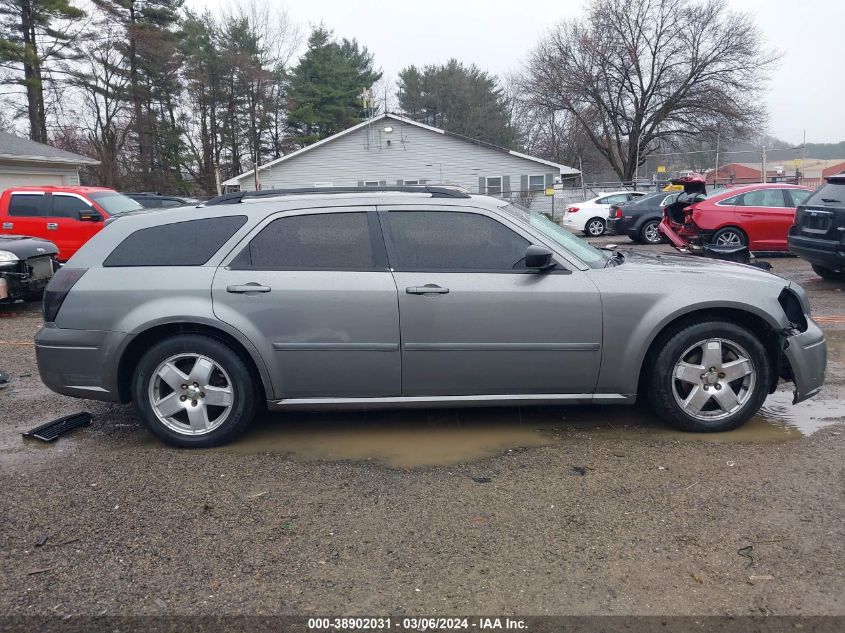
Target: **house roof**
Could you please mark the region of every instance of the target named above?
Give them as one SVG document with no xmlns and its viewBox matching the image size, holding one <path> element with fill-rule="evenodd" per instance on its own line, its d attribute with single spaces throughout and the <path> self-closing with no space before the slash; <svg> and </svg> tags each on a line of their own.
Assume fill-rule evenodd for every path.
<svg viewBox="0 0 845 633">
<path fill-rule="evenodd" d="M 98 165 L 99 161 L 80 155 L 4 132 L 0 132 L 0 159 L 28 162 L 74 165 Z"/>
<path fill-rule="evenodd" d="M 541 164 L 553 167 L 559 170 L 562 175 L 572 175 L 580 173 L 579 171 L 567 166 L 524 154 L 495 145 L 474 139 L 421 123 L 396 113 L 388 112 L 364 121 L 338 133 L 264 164 L 258 167 L 259 171 L 266 169 L 319 147 L 381 120 L 390 119 L 427 130 L 436 133 L 457 138 L 470 143 L 505 153 Z M 253 175 L 254 170 L 250 170 L 224 181 L 222 185 L 229 185 L 237 184 L 246 177 Z"/>
</svg>

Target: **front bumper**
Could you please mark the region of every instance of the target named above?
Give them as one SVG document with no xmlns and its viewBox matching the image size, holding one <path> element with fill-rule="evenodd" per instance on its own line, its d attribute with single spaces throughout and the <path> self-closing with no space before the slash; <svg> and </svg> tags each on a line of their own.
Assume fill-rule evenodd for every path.
<svg viewBox="0 0 845 633">
<path fill-rule="evenodd" d="M 794 384 L 794 393 L 793 404 L 809 399 L 819 392 L 824 382 L 827 354 L 826 342 L 822 331 L 811 318 L 807 318 L 808 326 L 807 330 L 798 334 L 786 337 L 784 343 L 784 355 L 789 363 Z"/>
<path fill-rule="evenodd" d="M 125 347 L 130 335 L 119 332 L 78 330 L 58 328 L 53 324 L 46 324 L 35 336 L 35 349 L 38 368 L 42 380 L 47 387 L 59 394 L 76 397 L 117 403 L 121 401 L 118 382 L 118 365 L 119 351 Z"/>
<path fill-rule="evenodd" d="M 52 274 L 46 276 L 36 277 L 31 276 L 30 271 L 25 262 L 21 262 L 18 267 L 0 266 L 0 304 L 9 303 L 39 295 L 43 292 L 51 278 Z"/>
</svg>

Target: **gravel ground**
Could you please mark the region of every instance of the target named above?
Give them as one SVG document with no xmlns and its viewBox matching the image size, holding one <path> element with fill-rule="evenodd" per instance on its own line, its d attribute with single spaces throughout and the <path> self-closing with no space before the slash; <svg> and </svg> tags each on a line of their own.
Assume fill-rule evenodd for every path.
<svg viewBox="0 0 845 633">
<path fill-rule="evenodd" d="M 702 437 L 668 431 L 637 408 L 537 408 L 431 412 L 268 416 L 239 444 L 217 450 L 177 451 L 151 440 L 130 408 L 67 399 L 49 392 L 38 380 L 31 340 L 41 323 L 37 304 L 0 308 L 0 366 L 12 375 L 12 384 L 0 393 L 0 566 L 0 615 L 289 614 L 546 614 L 845 615 L 844 493 L 845 416 L 845 285 L 820 281 L 801 259 L 770 259 L 776 272 L 804 284 L 830 338 L 828 384 L 818 399 L 792 408 L 785 392 L 774 393 L 760 416 L 735 433 Z M 96 421 L 48 446 L 24 442 L 18 433 L 54 417 L 86 408 Z"/>
</svg>

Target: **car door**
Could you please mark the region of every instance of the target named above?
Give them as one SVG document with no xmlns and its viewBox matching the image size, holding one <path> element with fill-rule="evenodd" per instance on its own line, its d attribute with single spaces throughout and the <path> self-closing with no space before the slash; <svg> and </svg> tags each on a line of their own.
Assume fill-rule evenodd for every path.
<svg viewBox="0 0 845 633">
<path fill-rule="evenodd" d="M 278 214 L 265 220 L 233 251 L 214 276 L 212 298 L 215 315 L 243 332 L 256 346 L 268 368 L 277 399 L 399 397 L 400 393 L 399 317 L 396 286 L 389 270 L 374 208 L 334 208 L 329 212 L 306 210 Z"/>
<path fill-rule="evenodd" d="M 0 229 L 5 234 L 16 234 L 49 239 L 46 224 L 47 207 L 49 203 L 48 197 L 45 192 L 39 191 L 20 191 L 9 194 L 9 202 L 6 216 L 3 219 Z"/>
<path fill-rule="evenodd" d="M 94 208 L 90 201 L 79 195 L 68 192 L 53 192 L 49 199 L 46 227 L 51 239 L 59 248 L 59 259 L 65 261 L 72 257 L 78 249 L 101 229 L 103 224 L 102 214 Z"/>
<path fill-rule="evenodd" d="M 787 250 L 787 244 L 786 240 L 789 226 L 794 222 L 794 211 L 785 189 L 781 187 L 760 189 L 747 192 L 738 198 L 734 209 L 739 225 L 748 235 L 750 250 Z"/>
<path fill-rule="evenodd" d="M 378 209 L 398 290 L 402 341 L 402 396 L 461 396 L 505 394 L 582 394 L 594 391 L 599 366 L 602 319 L 600 299 L 596 288 L 582 271 L 561 269 L 543 273 L 525 270 L 523 259 L 526 248 L 535 240 L 522 229 L 487 211 L 462 207 L 411 207 Z"/>
</svg>

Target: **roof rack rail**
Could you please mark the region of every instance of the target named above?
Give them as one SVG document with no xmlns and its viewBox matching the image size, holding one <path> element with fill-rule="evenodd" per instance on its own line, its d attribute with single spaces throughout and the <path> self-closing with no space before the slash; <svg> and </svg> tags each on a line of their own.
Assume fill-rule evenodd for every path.
<svg viewBox="0 0 845 633">
<path fill-rule="evenodd" d="M 207 201 L 204 205 L 235 204 L 240 203 L 247 199 L 257 199 L 290 195 L 366 193 L 379 192 L 430 193 L 431 197 L 446 198 L 467 198 L 471 197 L 469 193 L 457 187 L 439 186 L 373 186 L 371 187 L 316 187 L 234 192 L 220 195 Z"/>
</svg>

